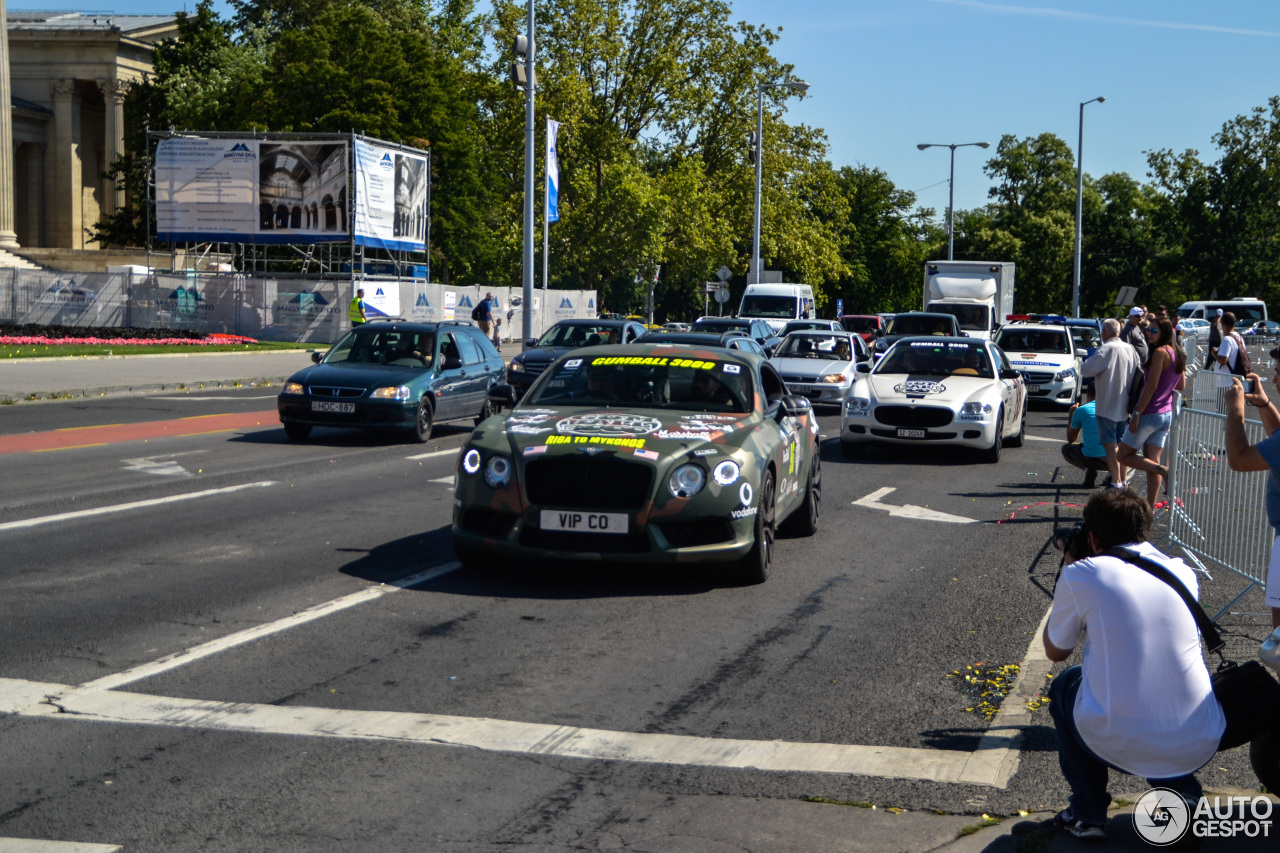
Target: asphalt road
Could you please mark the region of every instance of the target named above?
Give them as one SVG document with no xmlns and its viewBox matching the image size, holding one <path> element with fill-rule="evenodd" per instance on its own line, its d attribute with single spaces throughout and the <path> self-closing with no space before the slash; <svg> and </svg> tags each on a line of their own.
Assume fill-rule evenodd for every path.
<svg viewBox="0 0 1280 853">
<path fill-rule="evenodd" d="M 769 582 L 742 588 L 711 571 L 586 568 L 534 574 L 517 565 L 490 575 L 455 568 L 448 532 L 452 475 L 466 429 L 446 426 L 425 446 L 376 435 L 319 430 L 303 445 L 286 441 L 262 388 L 183 395 L 91 399 L 0 409 L 0 442 L 52 429 L 175 421 L 220 414 L 265 412 L 260 424 L 204 434 L 108 441 L 46 452 L 0 453 L 0 680 L 0 789 L 0 836 L 112 843 L 133 850 L 475 850 L 622 847 L 645 850 L 846 849 L 847 839 L 799 840 L 837 830 L 806 796 L 969 815 L 1060 807 L 1066 801 L 1047 710 L 1032 713 L 1007 787 L 936 781 L 918 752 L 972 753 L 989 727 L 954 670 L 1020 664 L 1047 609 L 1059 561 L 1047 544 L 1054 526 L 1078 518 L 1080 472 L 1061 470 L 1057 442 L 1030 440 L 993 467 L 944 450 L 873 451 L 860 461 L 844 461 L 834 440 L 824 444 L 824 512 L 816 537 L 779 541 Z M 669 763 L 565 757 L 555 736 L 532 749 L 495 751 L 385 733 L 393 721 L 423 722 L 398 715 L 446 715 L 462 726 L 489 719 L 615 733 L 684 736 Z M 810 770 L 768 771 L 719 763 L 681 763 L 679 752 L 735 740 L 902 748 L 899 778 Z M 140 674 L 121 675 L 168 656 L 362 593 L 369 597 L 317 618 Z M 59 687 L 118 676 L 132 703 L 114 722 L 77 710 L 77 696 Z M 1257 788 L 1245 758 L 1237 752 L 1218 756 L 1203 775 L 1210 787 Z M 1266 635 L 1256 596 L 1223 621 L 1244 645 Z M 32 690 L 49 698 L 47 714 L 12 714 L 5 697 Z M 1065 422 L 1058 412 L 1032 411 L 1030 434 L 1057 439 Z M 1206 585 L 1207 608 L 1231 599 L 1243 586 L 1223 577 Z M 382 586 L 434 570 L 409 588 Z M 823 432 L 838 434 L 837 418 L 823 417 Z M 768 830 L 794 827 L 772 845 Z M 935 520 L 934 512 L 977 522 Z M 1145 790 L 1138 779 L 1115 790 Z"/>
</svg>

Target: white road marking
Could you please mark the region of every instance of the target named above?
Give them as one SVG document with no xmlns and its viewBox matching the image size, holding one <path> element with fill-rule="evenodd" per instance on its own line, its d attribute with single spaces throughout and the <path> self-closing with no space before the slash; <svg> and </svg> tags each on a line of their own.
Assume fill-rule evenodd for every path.
<svg viewBox="0 0 1280 853">
<path fill-rule="evenodd" d="M 596 760 L 618 760 L 678 766 L 702 766 L 781 772 L 848 774 L 1002 786 L 994 776 L 984 777 L 971 764 L 975 753 L 913 748 L 712 738 L 624 732 L 502 720 L 415 713 L 357 711 L 323 708 L 206 701 L 0 679 L 0 711 L 33 717 L 212 730 L 466 747 L 493 752 L 556 756 Z"/>
<path fill-rule="evenodd" d="M 1064 439 L 1038 436 L 1027 433 L 1024 437 L 1028 440 L 1032 440 L 1057 443 L 1061 444 L 1066 442 Z"/>
<path fill-rule="evenodd" d="M 111 514 L 213 496 L 233 493 L 248 489 L 268 487 L 278 484 L 277 481 L 261 481 L 234 486 L 115 505 L 9 522 L 0 524 L 0 532 L 8 530 L 29 528 L 64 521 Z"/>
<path fill-rule="evenodd" d="M 452 454 L 456 455 L 460 450 L 460 448 L 451 449 L 431 452 L 404 457 L 409 460 L 417 460 L 443 456 Z"/>
<path fill-rule="evenodd" d="M 0 837 L 0 853 L 112 853 L 123 850 L 121 845 L 54 841 L 34 839 L 10 838 Z"/>
<path fill-rule="evenodd" d="M 82 690 L 110 690 L 154 676 L 219 653 L 330 615 L 391 593 L 426 582 L 460 568 L 461 564 L 454 561 L 391 583 L 366 588 L 358 592 L 315 606 L 278 620 L 241 631 L 161 658 L 134 668 L 100 678 L 81 685 Z"/>
<path fill-rule="evenodd" d="M 160 476 L 190 476 L 190 472 L 173 460 L 177 456 L 206 452 L 202 450 L 182 452 L 149 457 L 122 460 L 125 464 L 127 469 Z"/>
<path fill-rule="evenodd" d="M 895 487 L 883 487 L 851 504 L 886 511 L 893 517 L 902 517 L 916 520 L 963 524 L 982 523 L 978 520 L 945 513 L 914 505 L 897 506 L 879 503 L 880 499 L 895 491 Z"/>
<path fill-rule="evenodd" d="M 456 475 L 451 475 L 446 477 L 438 478 L 430 480 L 429 482 L 443 484 L 453 488 L 455 487 Z"/>
</svg>

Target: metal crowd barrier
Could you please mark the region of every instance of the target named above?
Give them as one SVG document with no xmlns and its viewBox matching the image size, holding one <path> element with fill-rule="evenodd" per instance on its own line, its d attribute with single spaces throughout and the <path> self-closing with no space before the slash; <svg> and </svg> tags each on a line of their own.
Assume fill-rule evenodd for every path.
<svg viewBox="0 0 1280 853">
<path fill-rule="evenodd" d="M 1170 461 L 1168 544 L 1180 547 L 1190 562 L 1212 579 L 1208 563 L 1231 571 L 1249 580 L 1249 585 L 1213 618 L 1215 622 L 1256 586 L 1264 583 L 1275 535 L 1267 519 L 1265 508 L 1266 472 L 1243 473 L 1231 471 L 1227 462 L 1225 444 L 1226 414 L 1184 406 L 1171 431 L 1167 457 Z M 1246 419 L 1245 428 L 1250 445 L 1266 437 L 1261 422 Z"/>
</svg>

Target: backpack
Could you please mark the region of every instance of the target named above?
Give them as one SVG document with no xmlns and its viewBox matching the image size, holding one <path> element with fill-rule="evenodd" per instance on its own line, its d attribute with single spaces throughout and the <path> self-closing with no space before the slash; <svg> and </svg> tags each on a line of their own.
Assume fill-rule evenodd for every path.
<svg viewBox="0 0 1280 853">
<path fill-rule="evenodd" d="M 483 315 L 481 309 L 486 303 L 483 300 L 474 307 L 470 318 L 475 321 L 479 321 L 483 319 Z"/>
<path fill-rule="evenodd" d="M 1242 339 L 1238 334 L 1232 332 L 1231 336 L 1236 344 L 1238 352 L 1235 366 L 1228 365 L 1230 372 L 1235 375 L 1244 376 L 1252 373 L 1252 368 L 1251 361 L 1246 348 Z"/>
</svg>

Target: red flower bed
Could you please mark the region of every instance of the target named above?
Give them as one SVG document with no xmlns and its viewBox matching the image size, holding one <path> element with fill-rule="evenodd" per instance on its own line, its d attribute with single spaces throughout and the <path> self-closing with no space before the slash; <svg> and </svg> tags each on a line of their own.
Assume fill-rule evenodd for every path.
<svg viewBox="0 0 1280 853">
<path fill-rule="evenodd" d="M 100 345 L 125 346 L 170 345 L 201 346 L 235 344 L 255 344 L 257 340 L 246 336 L 212 333 L 200 338 L 183 338 L 173 337 L 159 338 L 79 337 L 65 336 L 53 337 L 41 335 L 0 335 L 0 345 Z"/>
</svg>

